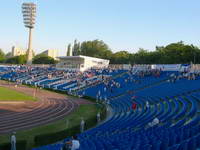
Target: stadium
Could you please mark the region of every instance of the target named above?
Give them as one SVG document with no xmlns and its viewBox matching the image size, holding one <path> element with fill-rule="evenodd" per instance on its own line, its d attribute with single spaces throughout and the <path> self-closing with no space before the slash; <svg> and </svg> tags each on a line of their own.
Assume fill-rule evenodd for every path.
<svg viewBox="0 0 200 150">
<path fill-rule="evenodd" d="M 198 16 L 200 2 L 194 0 L 188 1 L 178 0 L 158 1 L 135 1 L 131 0 L 123 1 L 106 0 L 96 1 L 61 1 L 15 0 L 13 1 L 2 1 L 0 17 L 2 21 L 0 31 L 0 134 L 0 150 L 200 150 L 200 55 L 199 38 L 200 32 L 199 28 L 200 24 Z M 25 49 L 25 33 L 24 29 L 28 31 L 28 41 Z M 25 28 L 21 28 L 23 23 Z"/>
</svg>

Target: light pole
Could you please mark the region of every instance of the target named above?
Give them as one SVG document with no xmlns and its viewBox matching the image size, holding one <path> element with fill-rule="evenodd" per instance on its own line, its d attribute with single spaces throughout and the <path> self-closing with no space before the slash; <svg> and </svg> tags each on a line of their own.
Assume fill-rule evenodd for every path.
<svg viewBox="0 0 200 150">
<path fill-rule="evenodd" d="M 27 63 L 29 65 L 33 64 L 32 63 L 33 54 L 32 47 L 32 30 L 34 27 L 36 15 L 36 4 L 32 3 L 23 3 L 22 6 L 22 10 L 24 22 L 25 28 L 26 26 L 29 30 L 29 40 L 27 54 L 28 54 Z"/>
</svg>

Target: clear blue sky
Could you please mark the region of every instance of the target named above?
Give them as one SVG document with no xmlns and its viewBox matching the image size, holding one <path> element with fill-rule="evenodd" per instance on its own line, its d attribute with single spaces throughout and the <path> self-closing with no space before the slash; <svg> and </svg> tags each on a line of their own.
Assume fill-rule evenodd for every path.
<svg viewBox="0 0 200 150">
<path fill-rule="evenodd" d="M 113 51 L 126 50 L 132 52 L 136 52 L 140 47 L 151 50 L 154 50 L 156 45 L 166 45 L 172 42 L 176 42 L 182 40 L 186 43 L 200 46 L 200 0 L 31 0 L 38 4 L 37 15 L 37 22 L 34 31 L 33 46 L 37 53 L 50 48 L 58 49 L 60 55 L 64 55 L 65 51 L 66 45 L 71 42 L 76 38 L 80 41 L 89 40 L 100 39 L 107 43 Z M 28 33 L 23 24 L 21 10 L 21 4 L 26 0 L 2 0 L 0 7 L 0 48 L 7 52 L 11 50 L 12 45 L 18 45 L 24 48 L 26 48 L 28 37 Z"/>
</svg>

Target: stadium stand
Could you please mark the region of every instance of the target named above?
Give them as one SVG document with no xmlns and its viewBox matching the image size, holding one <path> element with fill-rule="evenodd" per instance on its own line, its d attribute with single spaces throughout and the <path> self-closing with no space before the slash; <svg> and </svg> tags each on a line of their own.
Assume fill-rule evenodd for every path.
<svg viewBox="0 0 200 150">
<path fill-rule="evenodd" d="M 104 103 L 111 111 L 110 115 L 106 121 L 93 128 L 78 135 L 78 138 L 81 144 L 80 150 L 197 150 L 200 146 L 200 72 L 194 72 L 163 71 L 159 70 L 137 70 L 137 68 L 133 68 L 132 70 L 122 70 L 108 69 L 98 70 L 92 69 L 83 73 L 57 70 L 53 68 L 37 68 L 15 67 L 1 67 L 0 79 L 15 81 L 37 86 L 50 88 L 58 90 L 65 91 L 69 94 L 85 96 L 88 96 Z M 63 146 L 63 142 L 70 140 L 70 137 L 57 143 L 37 148 L 33 148 L 33 150 L 60 150 Z M 137 109 L 133 110 L 131 107 L 134 101 L 137 105 Z M 155 118 L 159 120 L 156 124 L 152 124 Z"/>
</svg>

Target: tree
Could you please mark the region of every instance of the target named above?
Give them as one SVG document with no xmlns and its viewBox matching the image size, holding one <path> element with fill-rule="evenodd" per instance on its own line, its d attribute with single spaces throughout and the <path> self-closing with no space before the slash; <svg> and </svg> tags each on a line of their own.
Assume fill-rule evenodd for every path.
<svg viewBox="0 0 200 150">
<path fill-rule="evenodd" d="M 120 51 L 115 53 L 114 53 L 111 58 L 111 63 L 116 64 L 129 64 L 130 62 L 130 53 L 126 51 Z"/>
<path fill-rule="evenodd" d="M 80 54 L 82 55 L 94 57 L 101 58 L 110 59 L 112 54 L 112 52 L 108 46 L 108 45 L 103 42 L 104 41 L 97 40 L 93 40 L 95 41 L 86 41 L 82 43 L 81 44 L 81 50 Z"/>
<path fill-rule="evenodd" d="M 6 60 L 7 58 L 11 58 L 12 57 L 12 53 L 10 52 L 8 52 L 5 56 Z"/>
<path fill-rule="evenodd" d="M 0 63 L 3 63 L 5 60 L 5 54 L 1 48 L 0 50 Z"/>
<path fill-rule="evenodd" d="M 179 41 L 181 42 L 173 43 L 172 43 L 164 47 L 165 46 L 156 46 L 156 50 L 154 51 L 149 51 L 142 49 L 141 49 L 136 53 L 131 55 L 130 59 L 132 64 L 136 63 L 137 64 L 180 64 L 193 62 L 198 63 L 200 63 L 200 59 L 197 58 L 200 58 L 200 50 L 199 48 L 192 45 L 185 45 L 183 41 Z"/>
<path fill-rule="evenodd" d="M 33 64 L 54 64 L 57 62 L 53 59 L 55 58 L 50 57 L 45 54 L 40 54 L 36 55 L 33 59 Z"/>
<path fill-rule="evenodd" d="M 71 46 L 71 44 L 68 44 L 67 51 L 67 56 L 70 56 Z"/>
<path fill-rule="evenodd" d="M 78 41 L 76 40 L 74 41 L 74 45 L 72 49 L 73 49 L 73 56 L 77 56 L 80 55 L 80 42 L 76 42 Z"/>
<path fill-rule="evenodd" d="M 188 63 L 193 62 L 196 56 L 198 56 L 199 51 L 200 52 L 199 48 L 196 47 L 192 45 L 185 45 L 183 41 L 179 41 L 181 42 L 173 43 L 172 43 L 163 48 L 159 50 L 155 50 L 159 53 L 160 53 L 160 57 L 161 63 L 167 64 L 175 64 Z"/>
<path fill-rule="evenodd" d="M 74 42 L 73 47 L 72 44 L 68 44 L 67 56 L 69 56 L 70 50 L 71 49 L 73 50 L 73 54 L 74 56 L 79 55 L 83 55 L 100 58 L 107 59 L 109 59 L 111 63 L 118 64 L 130 64 L 128 63 L 135 64 L 166 64 L 189 63 L 191 62 L 196 63 L 200 63 L 200 50 L 197 46 L 184 44 L 184 42 L 182 41 L 174 43 L 171 43 L 166 46 L 156 46 L 156 47 L 155 51 L 149 51 L 142 48 L 139 49 L 138 52 L 134 53 L 130 53 L 127 51 L 121 51 L 114 53 L 113 54 L 107 44 L 102 41 L 97 39 L 98 40 L 89 41 L 85 41 L 81 43 L 76 40 Z M 43 54 L 41 54 L 34 57 L 33 63 L 42 64 L 53 64 L 57 62 L 54 59 Z M 6 55 L 6 60 L 5 62 L 9 63 L 13 63 L 20 64 L 26 63 L 26 58 L 25 56 L 21 56 L 10 58 L 7 57 L 9 55 Z M 5 60 L 5 55 L 2 50 L 0 50 L 0 62 L 3 62 L 3 60 Z"/>
<path fill-rule="evenodd" d="M 140 48 L 138 52 L 134 54 L 132 54 L 131 59 L 131 63 L 134 64 L 148 64 L 148 59 L 147 61 L 148 56 L 148 52 L 149 54 L 148 50 L 146 50 L 142 48 Z"/>
<path fill-rule="evenodd" d="M 81 44 L 82 43 L 78 42 L 77 47 L 77 55 L 80 55 L 81 51 Z"/>
<path fill-rule="evenodd" d="M 7 58 L 5 62 L 9 64 L 26 64 L 27 60 L 27 55 L 22 55 L 18 56 Z"/>
</svg>

